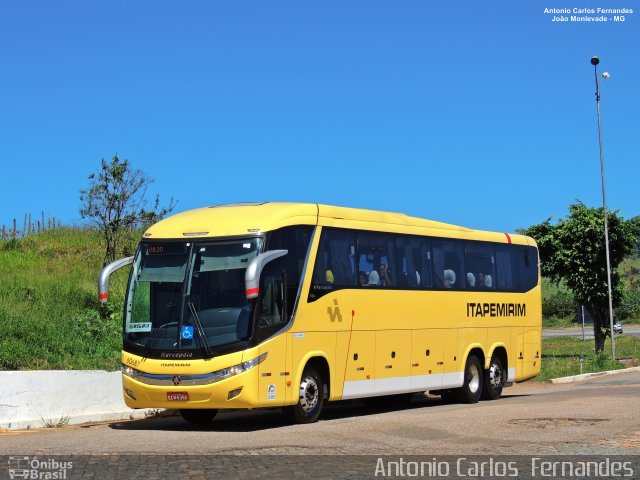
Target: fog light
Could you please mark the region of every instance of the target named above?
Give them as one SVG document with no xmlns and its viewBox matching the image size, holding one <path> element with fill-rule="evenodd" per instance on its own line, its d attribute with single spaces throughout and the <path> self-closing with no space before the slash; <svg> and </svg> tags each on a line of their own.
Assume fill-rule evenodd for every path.
<svg viewBox="0 0 640 480">
<path fill-rule="evenodd" d="M 236 397 L 241 393 L 242 389 L 242 387 L 228 392 L 228 400 L 230 400 Z"/>
<path fill-rule="evenodd" d="M 125 389 L 125 394 L 134 400 L 138 400 L 137 399 L 135 395 L 131 390 Z"/>
</svg>

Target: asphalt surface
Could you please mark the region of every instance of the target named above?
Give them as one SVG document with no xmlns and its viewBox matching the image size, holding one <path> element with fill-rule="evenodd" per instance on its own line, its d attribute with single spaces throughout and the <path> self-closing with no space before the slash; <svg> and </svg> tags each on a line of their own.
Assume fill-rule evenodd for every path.
<svg viewBox="0 0 640 480">
<path fill-rule="evenodd" d="M 319 422 L 308 425 L 291 425 L 285 421 L 279 411 L 223 412 L 212 422 L 204 426 L 192 426 L 176 415 L 136 421 L 89 424 L 55 429 L 0 431 L 0 478 L 111 479 L 217 479 L 221 478 L 264 479 L 294 478 L 351 479 L 421 477 L 425 478 L 541 478 L 542 468 L 594 466 L 588 478 L 640 478 L 640 409 L 636 408 L 640 392 L 640 373 L 635 372 L 591 379 L 580 383 L 554 385 L 531 382 L 506 389 L 503 399 L 470 405 L 449 404 L 434 396 L 417 396 L 411 401 L 384 408 L 371 408 L 358 401 L 341 402 L 327 406 Z M 547 470 L 547 478 L 576 478 L 561 471 Z"/>
<path fill-rule="evenodd" d="M 530 382 L 506 388 L 502 399 L 470 405 L 448 404 L 436 397 L 418 396 L 410 402 L 385 408 L 371 408 L 358 401 L 329 404 L 318 423 L 307 425 L 289 425 L 278 410 L 238 411 L 221 412 L 213 422 L 204 426 L 193 426 L 178 416 L 159 417 L 136 421 L 102 423 L 51 429 L 0 432 L 0 455 L 158 454 L 163 455 L 183 454 L 276 455 L 304 454 L 315 455 L 425 455 L 494 454 L 623 455 L 640 455 L 640 409 L 636 408 L 640 392 L 640 373 L 628 373 L 566 385 L 554 385 Z"/>
</svg>

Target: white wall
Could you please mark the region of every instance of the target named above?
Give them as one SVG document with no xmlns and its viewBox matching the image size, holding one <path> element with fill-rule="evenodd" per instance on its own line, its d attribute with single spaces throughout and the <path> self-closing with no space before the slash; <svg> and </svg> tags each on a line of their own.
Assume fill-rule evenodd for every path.
<svg viewBox="0 0 640 480">
<path fill-rule="evenodd" d="M 134 418 L 144 418 L 150 410 L 135 410 L 127 408 L 122 397 L 121 372 L 91 371 L 53 371 L 0 371 L 0 429 L 43 428 L 47 421 L 55 422 L 68 417 L 68 423 L 75 424 L 92 421 L 115 420 Z"/>
</svg>

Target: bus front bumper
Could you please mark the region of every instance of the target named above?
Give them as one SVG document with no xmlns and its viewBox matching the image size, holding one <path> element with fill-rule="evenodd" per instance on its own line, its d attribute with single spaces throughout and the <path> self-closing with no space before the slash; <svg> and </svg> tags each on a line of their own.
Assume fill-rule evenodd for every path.
<svg viewBox="0 0 640 480">
<path fill-rule="evenodd" d="M 186 408 L 203 409 L 221 409 L 254 408 L 257 404 L 257 396 L 256 387 L 258 383 L 258 377 L 257 368 L 236 376 L 213 383 L 202 385 L 193 385 L 183 384 L 182 375 L 172 375 L 172 385 L 154 385 L 142 382 L 125 374 L 122 375 L 123 385 L 123 394 L 126 405 L 131 408 L 159 408 L 182 409 Z"/>
</svg>

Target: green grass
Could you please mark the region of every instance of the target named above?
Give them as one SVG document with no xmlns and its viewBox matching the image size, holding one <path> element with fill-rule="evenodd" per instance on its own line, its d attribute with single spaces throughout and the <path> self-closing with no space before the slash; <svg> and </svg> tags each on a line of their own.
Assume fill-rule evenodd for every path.
<svg viewBox="0 0 640 480">
<path fill-rule="evenodd" d="M 586 340 L 570 337 L 542 339 L 542 366 L 541 373 L 535 380 L 542 381 L 547 381 L 551 379 L 580 374 L 580 354 L 584 356 L 582 373 L 589 373 L 626 368 L 622 362 L 612 360 L 610 339 L 606 340 L 604 352 L 600 355 L 596 355 L 594 351 L 594 339 Z M 616 359 L 640 359 L 640 338 L 622 335 L 616 337 Z"/>
<path fill-rule="evenodd" d="M 61 416 L 57 418 L 41 418 L 42 425 L 46 428 L 62 428 L 68 425 L 70 421 L 70 416 Z"/>
<path fill-rule="evenodd" d="M 102 265 L 104 243 L 98 232 L 84 229 L 61 228 L 18 240 L 0 241 L 0 370 L 40 369 L 100 369 L 113 370 L 119 368 L 121 343 L 121 316 L 127 272 L 119 272 L 113 275 L 110 284 L 110 302 L 105 309 L 97 301 L 97 278 Z"/>
<path fill-rule="evenodd" d="M 572 317 L 565 317 L 561 318 L 554 316 L 547 318 L 543 317 L 543 328 L 564 328 L 576 326 L 582 324 L 577 324 Z"/>
</svg>

